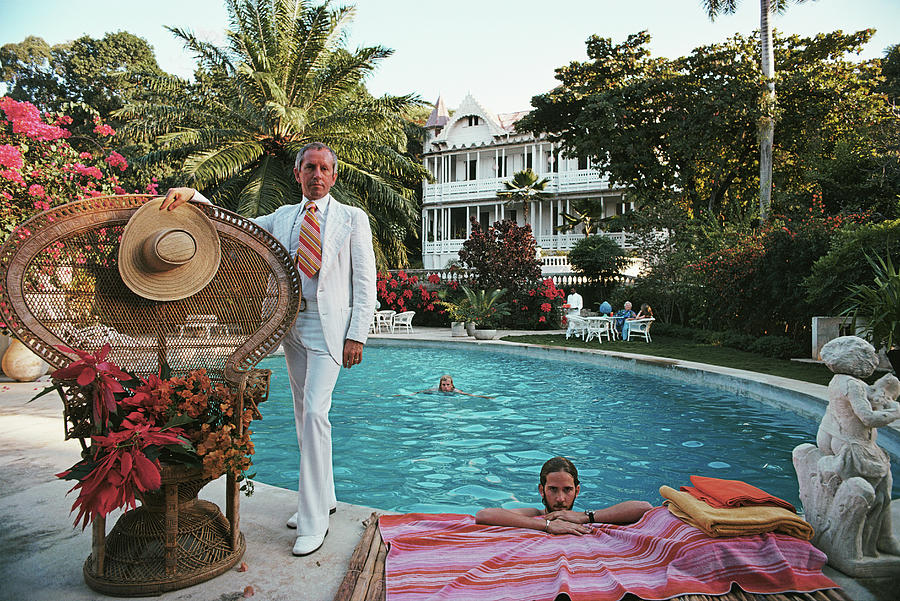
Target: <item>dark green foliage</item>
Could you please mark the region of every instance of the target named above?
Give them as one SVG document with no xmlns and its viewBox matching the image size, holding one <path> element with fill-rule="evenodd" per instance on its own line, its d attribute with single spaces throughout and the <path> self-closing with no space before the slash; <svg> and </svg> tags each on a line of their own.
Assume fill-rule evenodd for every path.
<svg viewBox="0 0 900 601">
<path fill-rule="evenodd" d="M 612 182 L 627 186 L 643 212 L 665 214 L 675 211 L 695 220 L 709 214 L 714 221 L 749 224 L 758 216 L 759 178 L 758 124 L 762 115 L 759 100 L 759 54 L 757 40 L 740 36 L 694 50 L 689 56 L 671 60 L 649 56 L 649 35 L 643 31 L 618 44 L 595 35 L 587 41 L 588 61 L 571 63 L 557 69 L 558 88 L 532 99 L 534 110 L 517 124 L 521 130 L 550 132 L 550 139 L 561 142 L 566 152 L 604 164 Z M 808 207 L 812 192 L 821 189 L 826 206 L 833 212 L 875 206 L 886 216 L 896 215 L 900 167 L 896 142 L 900 120 L 876 89 L 880 80 L 880 61 L 859 62 L 846 58 L 872 38 L 872 29 L 848 34 L 837 32 L 802 38 L 797 36 L 774 38 L 774 51 L 779 80 L 774 162 L 772 213 L 787 213 Z"/>
<path fill-rule="evenodd" d="M 900 44 L 895 44 L 886 48 L 882 66 L 881 73 L 884 79 L 880 89 L 885 93 L 892 102 L 896 103 L 900 102 Z"/>
<path fill-rule="evenodd" d="M 628 265 L 628 259 L 622 249 L 613 239 L 600 235 L 592 235 L 578 240 L 570 251 L 568 256 L 570 264 L 581 273 L 593 278 L 603 278 L 616 275 Z"/>
<path fill-rule="evenodd" d="M 812 308 L 814 315 L 826 315 L 835 314 L 849 295 L 849 288 L 854 285 L 871 283 L 873 279 L 872 267 L 866 259 L 866 254 L 873 256 L 890 256 L 895 265 L 900 263 L 900 219 L 876 224 L 865 225 L 836 232 L 827 252 L 813 264 L 810 274 L 802 282 L 807 301 Z"/>
<path fill-rule="evenodd" d="M 93 127 L 91 116 L 96 115 L 108 122 L 113 112 L 146 92 L 141 82 L 141 76 L 163 74 L 157 63 L 152 47 L 144 39 L 123 31 L 114 33 L 108 33 L 101 39 L 83 36 L 73 41 L 51 47 L 41 38 L 29 35 L 22 43 L 4 45 L 0 51 L 0 60 L 3 64 L 2 79 L 9 87 L 9 95 L 15 99 L 29 101 L 43 111 L 67 111 L 76 121 L 73 128 Z"/>
<path fill-rule="evenodd" d="M 808 356 L 809 347 L 786 336 L 768 335 L 757 337 L 731 330 L 719 331 L 701 329 L 660 322 L 656 322 L 652 327 L 654 336 L 664 336 L 689 340 L 702 344 L 732 348 L 743 351 L 755 353 L 768 357 L 786 359 Z"/>
</svg>

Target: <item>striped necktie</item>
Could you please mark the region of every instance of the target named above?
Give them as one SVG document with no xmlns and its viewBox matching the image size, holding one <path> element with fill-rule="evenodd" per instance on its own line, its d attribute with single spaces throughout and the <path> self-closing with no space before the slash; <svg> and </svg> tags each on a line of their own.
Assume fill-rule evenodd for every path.
<svg viewBox="0 0 900 601">
<path fill-rule="evenodd" d="M 300 231 L 297 255 L 297 264 L 300 270 L 308 277 L 314 277 L 321 267 L 321 250 L 320 227 L 315 214 L 317 207 L 315 201 L 308 201 Z"/>
</svg>

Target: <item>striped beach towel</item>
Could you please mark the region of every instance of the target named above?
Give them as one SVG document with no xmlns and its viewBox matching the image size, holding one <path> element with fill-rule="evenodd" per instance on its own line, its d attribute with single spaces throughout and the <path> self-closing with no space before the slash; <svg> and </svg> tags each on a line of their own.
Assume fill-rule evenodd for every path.
<svg viewBox="0 0 900 601">
<path fill-rule="evenodd" d="M 808 542 L 780 534 L 770 533 L 732 538 L 714 538 L 672 516 L 665 508 L 657 507 L 648 512 L 638 523 L 626 526 L 595 524 L 591 535 L 552 535 L 534 530 L 476 525 L 473 516 L 457 514 L 410 514 L 381 516 L 379 525 L 384 541 L 390 545 L 385 569 L 387 601 L 500 601 L 553 600 L 560 593 L 566 593 L 574 601 L 618 601 L 628 592 L 643 599 L 658 600 L 689 593 L 717 595 L 727 593 L 734 582 L 746 591 L 758 593 L 805 592 L 836 587 L 821 571 L 827 557 Z"/>
</svg>

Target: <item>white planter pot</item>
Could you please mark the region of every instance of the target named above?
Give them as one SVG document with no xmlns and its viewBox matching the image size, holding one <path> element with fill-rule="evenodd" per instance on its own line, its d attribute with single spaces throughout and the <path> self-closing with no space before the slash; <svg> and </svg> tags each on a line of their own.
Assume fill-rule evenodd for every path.
<svg viewBox="0 0 900 601">
<path fill-rule="evenodd" d="M 46 374 L 50 366 L 17 339 L 11 339 L 9 346 L 2 358 L 2 370 L 8 377 L 21 382 L 31 382 Z"/>
<path fill-rule="evenodd" d="M 483 330 L 479 329 L 474 329 L 474 337 L 479 340 L 490 340 L 495 338 L 497 334 L 497 329 L 487 329 Z"/>
<path fill-rule="evenodd" d="M 472 336 L 474 336 L 475 329 L 475 325 L 474 322 L 469 322 L 467 323 L 466 324 L 466 328 L 467 335 Z"/>
<path fill-rule="evenodd" d="M 467 336 L 465 322 L 451 322 L 451 337 L 463 337 Z"/>
</svg>

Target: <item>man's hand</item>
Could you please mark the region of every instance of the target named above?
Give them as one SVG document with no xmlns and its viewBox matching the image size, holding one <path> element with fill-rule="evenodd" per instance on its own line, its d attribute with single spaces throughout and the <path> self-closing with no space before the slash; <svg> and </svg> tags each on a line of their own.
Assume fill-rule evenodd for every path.
<svg viewBox="0 0 900 601">
<path fill-rule="evenodd" d="M 172 210 L 192 199 L 196 193 L 196 189 L 185 187 L 180 187 L 169 189 L 160 207 L 160 210 Z"/>
<path fill-rule="evenodd" d="M 546 519 L 553 520 L 560 520 L 575 524 L 584 524 L 588 523 L 588 517 L 582 512 L 567 510 L 559 510 L 547 514 L 543 517 Z"/>
<path fill-rule="evenodd" d="M 345 342 L 343 352 L 343 367 L 350 368 L 354 365 L 359 364 L 362 360 L 363 349 L 364 345 L 360 342 L 349 339 L 348 338 Z"/>
<path fill-rule="evenodd" d="M 575 523 L 562 519 L 552 519 L 548 517 L 547 519 L 551 519 L 549 525 L 548 532 L 555 535 L 568 534 L 581 535 L 591 533 L 592 529 L 587 526 Z"/>
</svg>

